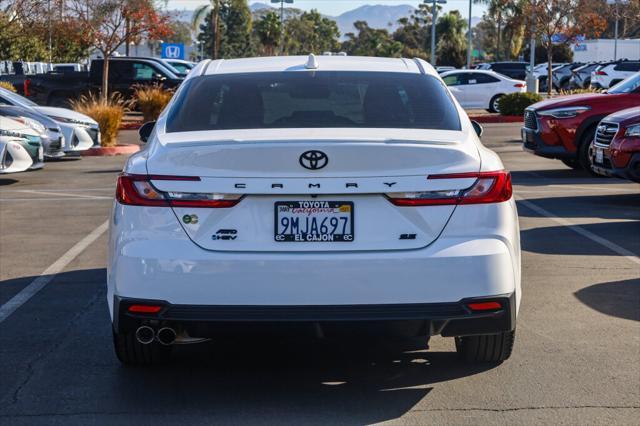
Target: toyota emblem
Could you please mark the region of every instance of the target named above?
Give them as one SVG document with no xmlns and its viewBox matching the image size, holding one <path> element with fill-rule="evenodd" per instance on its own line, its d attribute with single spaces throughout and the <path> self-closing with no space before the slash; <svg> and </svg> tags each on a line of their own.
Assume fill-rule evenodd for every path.
<svg viewBox="0 0 640 426">
<path fill-rule="evenodd" d="M 328 163 L 328 158 L 326 154 L 320 151 L 314 150 L 304 152 L 300 157 L 299 160 L 300 165 L 305 168 L 311 170 L 316 170 L 324 168 Z"/>
</svg>

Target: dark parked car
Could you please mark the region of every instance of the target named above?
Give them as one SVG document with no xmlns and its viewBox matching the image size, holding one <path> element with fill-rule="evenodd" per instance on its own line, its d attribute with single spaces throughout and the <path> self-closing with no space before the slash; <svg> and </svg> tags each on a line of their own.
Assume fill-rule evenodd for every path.
<svg viewBox="0 0 640 426">
<path fill-rule="evenodd" d="M 581 94 L 548 99 L 534 104 L 525 110 L 524 123 L 522 130 L 522 137 L 524 150 L 543 157 L 559 159 L 572 168 L 582 168 L 591 172 L 589 148 L 594 138 L 598 124 L 605 116 L 620 110 L 640 105 L 640 73 L 637 73 L 615 86 L 605 93 Z"/>
<path fill-rule="evenodd" d="M 640 183 L 640 107 L 636 107 L 619 111 L 604 118 L 597 127 L 596 135 L 591 148 L 592 170 L 601 175 L 610 176 L 631 180 Z"/>
<path fill-rule="evenodd" d="M 489 63 L 481 64 L 476 68 L 481 69 L 487 69 L 509 77 L 515 79 L 521 80 L 525 80 L 527 71 L 529 64 L 526 62 L 493 62 Z"/>
<path fill-rule="evenodd" d="M 40 105 L 57 106 L 67 107 L 69 99 L 76 99 L 81 95 L 92 91 L 96 91 L 102 86 L 103 66 L 103 59 L 96 59 L 91 62 L 90 72 L 53 73 L 34 75 L 16 75 L 0 76 L 0 80 L 8 81 L 14 85 L 20 94 Z M 119 92 L 126 98 L 131 98 L 134 85 L 155 84 L 160 84 L 168 88 L 177 87 L 183 80 L 160 62 L 154 59 L 129 57 L 118 57 L 109 59 L 109 86 L 110 92 Z"/>
<path fill-rule="evenodd" d="M 571 79 L 573 70 L 578 68 L 585 64 L 582 63 L 574 62 L 575 63 L 565 64 L 553 69 L 552 80 L 553 84 L 553 88 L 558 91 L 563 90 L 567 90 L 571 88 Z"/>
<path fill-rule="evenodd" d="M 574 88 L 583 89 L 590 87 L 591 77 L 591 73 L 596 70 L 599 65 L 598 63 L 590 63 L 581 66 L 572 70 L 572 75 L 570 79 L 571 84 Z"/>
</svg>

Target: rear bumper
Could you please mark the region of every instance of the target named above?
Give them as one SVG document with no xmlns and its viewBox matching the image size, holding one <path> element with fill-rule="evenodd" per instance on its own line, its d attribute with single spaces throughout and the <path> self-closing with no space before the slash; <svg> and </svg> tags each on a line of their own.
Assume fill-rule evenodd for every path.
<svg viewBox="0 0 640 426">
<path fill-rule="evenodd" d="M 293 329 L 297 325 L 299 330 L 304 330 L 307 325 L 329 330 L 333 328 L 367 327 L 372 330 L 388 330 L 391 323 L 391 329 L 415 335 L 441 335 L 446 337 L 496 333 L 513 330 L 516 322 L 515 293 L 486 298 L 471 298 L 452 303 L 365 305 L 252 306 L 188 305 L 176 305 L 163 301 L 114 297 L 114 328 L 120 333 L 133 331 L 143 323 L 157 327 L 170 326 L 181 331 L 185 331 L 192 337 L 214 337 L 246 330 L 250 332 L 270 326 L 276 329 Z M 496 310 L 475 312 L 469 308 L 468 303 L 489 302 L 498 302 L 502 307 Z M 131 305 L 145 305 L 162 306 L 160 312 L 152 314 L 134 313 L 127 311 Z M 306 327 L 311 332 L 311 327 Z"/>
<path fill-rule="evenodd" d="M 169 209 L 115 205 L 110 230 L 107 298 L 113 322 L 119 321 L 120 309 L 114 305 L 125 299 L 161 301 L 162 306 L 180 307 L 162 312 L 166 320 L 189 321 L 203 315 L 206 323 L 229 316 L 249 320 L 263 311 L 262 323 L 285 316 L 308 321 L 347 319 L 353 313 L 359 321 L 432 320 L 431 310 L 443 304 L 458 309 L 443 314 L 444 321 L 466 314 L 459 309 L 463 300 L 475 298 L 491 298 L 513 295 L 513 302 L 509 302 L 510 311 L 517 312 L 520 300 L 520 247 L 515 202 L 511 200 L 503 203 L 459 207 L 438 239 L 424 248 L 407 250 L 336 252 L 227 252 L 204 250 L 190 240 Z M 303 306 L 303 317 L 296 317 Z"/>
</svg>

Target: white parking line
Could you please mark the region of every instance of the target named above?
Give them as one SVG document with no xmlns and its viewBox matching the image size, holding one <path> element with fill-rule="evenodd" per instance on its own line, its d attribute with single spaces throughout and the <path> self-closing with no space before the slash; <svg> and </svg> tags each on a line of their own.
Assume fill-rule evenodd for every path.
<svg viewBox="0 0 640 426">
<path fill-rule="evenodd" d="M 20 307 L 41 290 L 59 273 L 71 262 L 106 231 L 108 227 L 108 221 L 105 221 L 77 243 L 46 269 L 43 273 L 4 304 L 0 308 L 0 324 Z"/>
<path fill-rule="evenodd" d="M 640 265 L 640 258 L 632 252 L 579 226 L 570 221 L 557 216 L 530 201 L 523 199 L 522 197 L 516 196 L 518 202 L 541 215 L 544 216 L 574 232 L 595 242 L 622 256 L 632 262 Z"/>
<path fill-rule="evenodd" d="M 46 197 L 42 198 L 0 198 L 0 202 L 20 202 L 43 201 L 85 201 L 108 200 L 113 200 L 113 197 L 102 197 L 82 198 L 60 197 Z"/>
<path fill-rule="evenodd" d="M 109 198 L 111 197 L 85 195 L 72 193 L 60 192 L 47 191 L 31 190 L 23 190 L 22 193 L 52 195 L 56 195 L 64 197 L 74 197 L 81 198 L 96 199 Z"/>
</svg>

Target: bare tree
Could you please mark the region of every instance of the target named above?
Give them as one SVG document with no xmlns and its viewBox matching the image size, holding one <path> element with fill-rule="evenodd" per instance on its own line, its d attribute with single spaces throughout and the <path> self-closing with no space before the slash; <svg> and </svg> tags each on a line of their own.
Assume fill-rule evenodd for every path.
<svg viewBox="0 0 640 426">
<path fill-rule="evenodd" d="M 553 46 L 559 44 L 569 44 L 575 42 L 578 36 L 590 36 L 597 37 L 606 27 L 606 21 L 597 10 L 598 0 L 529 0 L 529 11 L 534 20 L 537 35 L 547 52 L 548 70 L 547 83 L 549 96 L 552 90 L 552 74 Z"/>
<path fill-rule="evenodd" d="M 158 13 L 153 0 L 67 0 L 66 9 L 81 25 L 84 35 L 97 50 L 102 54 L 103 59 L 101 99 L 104 103 L 108 98 L 108 85 L 109 59 L 123 43 L 130 39 L 145 36 L 150 39 L 155 39 L 166 36 L 171 31 L 168 22 L 168 17 Z"/>
</svg>

